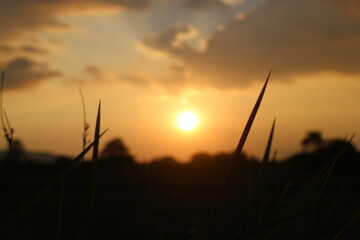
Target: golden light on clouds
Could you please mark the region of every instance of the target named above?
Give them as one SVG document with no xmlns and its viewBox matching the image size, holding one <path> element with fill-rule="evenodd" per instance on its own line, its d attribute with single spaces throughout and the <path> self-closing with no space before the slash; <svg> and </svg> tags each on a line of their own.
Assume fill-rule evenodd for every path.
<svg viewBox="0 0 360 240">
<path fill-rule="evenodd" d="M 197 126 L 199 121 L 197 115 L 194 113 L 190 111 L 184 111 L 179 114 L 177 118 L 177 124 L 180 129 L 185 131 L 189 131 L 194 130 Z"/>
</svg>

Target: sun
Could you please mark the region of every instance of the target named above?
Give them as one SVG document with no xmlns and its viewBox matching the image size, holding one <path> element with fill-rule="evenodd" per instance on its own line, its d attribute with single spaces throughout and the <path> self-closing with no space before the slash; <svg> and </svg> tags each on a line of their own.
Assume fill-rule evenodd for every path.
<svg viewBox="0 0 360 240">
<path fill-rule="evenodd" d="M 177 123 L 179 128 L 185 131 L 189 131 L 195 129 L 198 124 L 198 118 L 195 113 L 194 113 L 190 111 L 184 111 L 179 114 L 177 118 Z"/>
</svg>

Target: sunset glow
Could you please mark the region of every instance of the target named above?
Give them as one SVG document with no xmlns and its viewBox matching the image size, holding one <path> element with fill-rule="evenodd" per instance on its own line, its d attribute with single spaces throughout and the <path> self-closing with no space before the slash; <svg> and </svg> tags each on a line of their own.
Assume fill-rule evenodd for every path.
<svg viewBox="0 0 360 240">
<path fill-rule="evenodd" d="M 0 71 L 6 71 L 2 102 L 14 132 L 14 137 L 22 141 L 27 151 L 39 151 L 76 156 L 82 148 L 83 111 L 78 89 L 80 87 L 84 95 L 90 140 L 94 130 L 97 106 L 100 99 L 102 103 L 102 129 L 110 129 L 101 139 L 100 146 L 115 137 L 121 138 L 140 162 L 147 161 L 156 156 L 169 155 L 186 162 L 198 151 L 214 153 L 233 150 L 269 71 L 273 70 L 261 107 L 244 150 L 259 156 L 264 150 L 261 141 L 265 141 L 268 129 L 274 117 L 278 119 L 275 144 L 280 156 L 292 154 L 301 148 L 299 142 L 308 130 L 319 130 L 328 139 L 343 138 L 346 133 L 359 132 L 360 106 L 360 43 L 360 1 L 287 0 L 258 0 L 254 1 L 216 0 L 207 1 L 189 0 L 166 1 L 162 0 L 47 1 L 30 0 L 25 1 L 0 1 Z M 180 109 L 189 111 L 190 105 L 199 119 L 191 114 L 177 118 Z M 7 140 L 0 138 L 0 149 L 7 150 Z M 360 137 L 356 135 L 353 142 L 360 146 Z"/>
<path fill-rule="evenodd" d="M 198 124 L 198 118 L 194 113 L 189 111 L 185 111 L 185 112 L 180 113 L 177 118 L 177 123 L 179 128 L 185 131 L 189 131 L 195 129 Z"/>
</svg>

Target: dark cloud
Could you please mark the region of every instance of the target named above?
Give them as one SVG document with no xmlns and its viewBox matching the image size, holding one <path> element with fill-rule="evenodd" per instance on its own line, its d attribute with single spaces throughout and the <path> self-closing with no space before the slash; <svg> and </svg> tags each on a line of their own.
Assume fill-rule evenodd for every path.
<svg viewBox="0 0 360 240">
<path fill-rule="evenodd" d="M 26 53 L 37 54 L 47 54 L 48 52 L 48 50 L 34 46 L 28 45 L 26 45 L 21 47 L 21 50 Z"/>
<path fill-rule="evenodd" d="M 144 86 L 142 85 L 148 85 L 150 82 L 148 78 L 144 75 L 139 73 L 125 73 L 120 75 L 119 76 L 119 80 L 131 83 L 132 84 Z"/>
<path fill-rule="evenodd" d="M 89 65 L 85 67 L 84 67 L 80 73 L 79 75 L 72 77 L 64 81 L 67 83 L 79 85 L 88 84 L 93 84 L 102 83 L 106 81 L 106 74 L 101 67 L 94 65 Z"/>
<path fill-rule="evenodd" d="M 192 51 L 192 49 L 188 43 L 184 40 L 191 38 L 197 35 L 197 31 L 192 25 L 188 24 L 177 24 L 158 32 L 160 33 L 152 34 L 146 37 L 140 42 L 139 46 L 143 51 L 153 53 L 151 54 L 173 55 L 173 56 L 181 54 L 186 51 Z"/>
<path fill-rule="evenodd" d="M 61 74 L 57 71 L 52 70 L 47 64 L 43 63 L 27 58 L 20 57 L 13 60 L 6 64 L 6 76 L 5 89 L 17 89 L 24 88 L 33 87 L 53 77 L 61 76 Z"/>
<path fill-rule="evenodd" d="M 89 76 L 93 79 L 96 80 L 101 80 L 103 77 L 103 72 L 99 67 L 92 65 L 87 66 L 84 70 L 84 73 Z"/>
<path fill-rule="evenodd" d="M 224 10 L 228 7 L 232 5 L 235 5 L 244 1 L 245 0 L 159 0 L 157 1 L 168 2 L 176 2 L 180 4 L 183 8 L 190 10 L 206 10 L 215 8 L 219 8 Z"/>
<path fill-rule="evenodd" d="M 355 17 L 360 17 L 360 2 L 357 0 L 344 0 L 340 1 L 336 0 L 324 0 L 322 1 L 327 1 L 332 4 L 333 4 L 337 7 L 342 9 L 346 11 L 351 15 Z"/>
<path fill-rule="evenodd" d="M 248 85 L 252 80 L 263 79 L 272 67 L 277 80 L 286 80 L 296 75 L 309 74 L 325 71 L 331 71 L 340 73 L 355 74 L 360 73 L 359 63 L 360 59 L 360 2 L 353 0 L 338 1 L 334 0 L 272 0 L 255 10 L 243 19 L 235 20 L 224 25 L 224 29 L 215 33 L 207 42 L 206 51 L 198 52 L 183 41 L 175 45 L 168 43 L 179 42 L 179 34 L 187 31 L 186 25 L 177 25 L 145 39 L 142 43 L 146 47 L 181 60 L 195 76 L 193 81 L 207 81 L 207 84 L 219 87 L 239 87 Z"/>
<path fill-rule="evenodd" d="M 226 5 L 223 1 L 219 0 L 186 0 L 184 1 L 183 2 L 183 6 L 188 9 L 200 10 L 204 10 L 216 7 L 224 8 Z"/>
<path fill-rule="evenodd" d="M 25 1 L 19 0 L 2 0 L 0 3 L 0 37 L 3 39 L 11 39 L 23 33 L 44 29 L 52 29 L 56 30 L 61 29 L 66 29 L 70 27 L 69 25 L 59 20 L 58 17 L 61 14 L 73 14 L 91 11 L 99 11 L 125 9 L 133 10 L 146 8 L 149 4 L 149 0 L 29 0 Z"/>
<path fill-rule="evenodd" d="M 25 45 L 17 47 L 4 44 L 2 45 L 0 45 L 0 53 L 9 54 L 21 53 L 36 54 L 47 54 L 48 52 L 49 51 L 43 48 L 32 45 Z"/>
<path fill-rule="evenodd" d="M 14 52 L 14 48 L 8 45 L 1 45 L 0 48 L 0 52 L 2 53 L 9 54 Z"/>
<path fill-rule="evenodd" d="M 169 90 L 174 93 L 176 92 L 180 85 L 181 88 L 182 87 L 198 85 L 199 81 L 194 82 L 192 81 L 193 77 L 186 65 L 178 63 L 173 63 L 162 76 L 157 79 L 159 83 L 163 85 Z"/>
</svg>

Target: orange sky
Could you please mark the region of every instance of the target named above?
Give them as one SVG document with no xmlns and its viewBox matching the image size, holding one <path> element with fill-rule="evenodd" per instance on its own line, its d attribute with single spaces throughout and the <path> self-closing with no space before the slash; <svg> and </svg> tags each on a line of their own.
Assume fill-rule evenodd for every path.
<svg viewBox="0 0 360 240">
<path fill-rule="evenodd" d="M 249 152 L 258 156 L 262 155 L 273 118 L 277 118 L 274 145 L 280 156 L 285 156 L 300 149 L 300 140 L 308 130 L 320 130 L 327 139 L 342 138 L 348 133 L 359 132 L 360 108 L 360 2 L 356 0 L 258 0 L 254 1 L 196 0 L 96 0 L 84 1 L 80 0 L 54 1 L 29 0 L 25 2 L 19 1 L 1 1 L 0 6 L 0 69 L 6 70 L 4 104 L 17 138 L 21 139 L 28 151 L 45 151 L 75 155 L 81 150 L 82 113 L 81 99 L 78 90 L 79 85 L 85 97 L 88 123 L 92 134 L 98 101 L 102 99 L 102 129 L 110 128 L 103 138 L 103 143 L 115 137 L 121 137 L 136 157 L 142 162 L 158 156 L 171 155 L 185 162 L 195 152 L 215 153 L 234 149 L 253 105 L 269 70 L 274 70 L 261 107 L 245 148 Z M 176 115 L 184 110 L 191 110 L 198 114 L 199 124 L 195 131 L 183 132 L 176 127 Z M 0 147 L 6 148 L 6 139 L 0 140 Z M 360 138 L 355 136 L 354 142 L 359 146 Z"/>
</svg>

